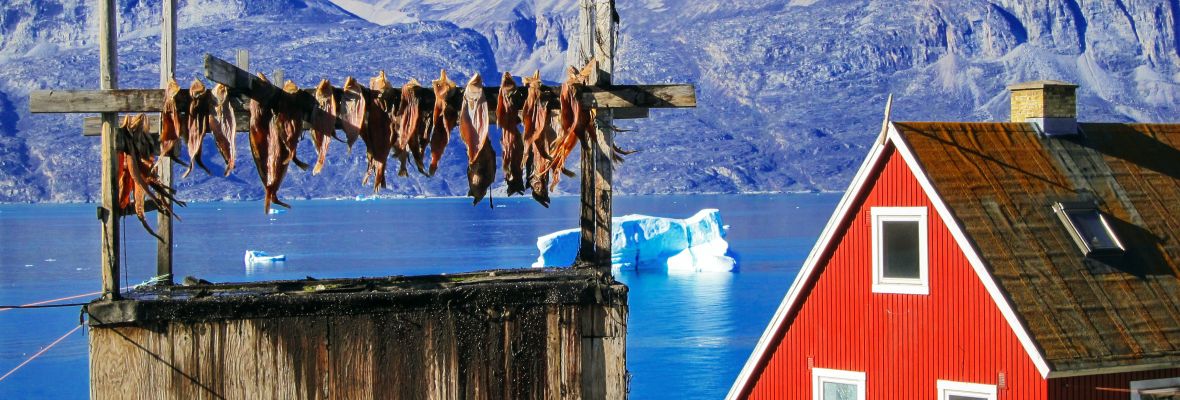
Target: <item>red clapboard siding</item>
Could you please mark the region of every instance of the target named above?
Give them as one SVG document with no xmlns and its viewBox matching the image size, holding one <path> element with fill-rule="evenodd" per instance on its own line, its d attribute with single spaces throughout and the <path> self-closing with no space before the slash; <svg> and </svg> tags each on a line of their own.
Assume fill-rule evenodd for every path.
<svg viewBox="0 0 1180 400">
<path fill-rule="evenodd" d="M 938 379 L 996 385 L 1003 372 L 1007 384 L 999 389 L 999 399 L 1041 400 L 1047 397 L 1046 385 L 1027 354 L 907 166 L 894 150 L 888 149 L 883 169 L 867 183 L 872 188 L 857 202 L 855 217 L 841 227 L 832 250 L 821 263 L 821 271 L 801 299 L 802 305 L 788 321 L 778 343 L 770 347 L 773 354 L 752 379 L 754 386 L 748 397 L 755 399 L 812 399 L 810 364 L 815 367 L 866 372 L 867 399 L 936 399 L 936 383 Z M 930 295 L 871 294 L 871 228 L 867 210 L 874 206 L 928 206 Z"/>
<path fill-rule="evenodd" d="M 1129 388 L 1132 381 L 1172 378 L 1180 377 L 1180 368 L 1160 370 L 1114 374 L 1050 379 L 1048 386 L 1049 399 L 1106 400 L 1125 400 L 1130 399 Z"/>
</svg>

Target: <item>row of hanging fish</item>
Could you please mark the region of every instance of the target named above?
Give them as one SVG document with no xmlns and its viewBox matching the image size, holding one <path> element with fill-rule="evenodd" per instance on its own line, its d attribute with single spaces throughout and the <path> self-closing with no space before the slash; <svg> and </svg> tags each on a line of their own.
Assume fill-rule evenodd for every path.
<svg viewBox="0 0 1180 400">
<path fill-rule="evenodd" d="M 296 157 L 297 147 L 303 136 L 303 120 L 310 123 L 312 142 L 318 155 L 311 173 L 321 173 L 332 139 L 346 143 L 350 153 L 358 137 L 365 145 L 367 168 L 362 185 L 372 180 L 375 193 L 386 186 L 386 166 L 391 156 L 398 158 L 398 176 L 407 176 L 410 161 L 419 173 L 433 177 L 455 126 L 466 148 L 469 191 L 475 205 L 484 198 L 496 177 L 496 158 L 489 134 L 489 124 L 501 126 L 502 168 L 509 197 L 531 189 L 533 198 L 547 208 L 550 190 L 557 185 L 562 174 L 573 176 L 563 165 L 580 140 L 594 140 L 596 127 L 594 111 L 581 101 L 589 73 L 594 67 L 593 63 L 580 71 L 571 67 L 558 95 L 559 127 L 551 121 L 549 111 L 553 99 L 545 95 L 539 73 L 523 78 L 524 88 L 519 88 L 510 73 L 503 74 L 492 121 L 482 79 L 478 73 L 461 89 L 447 77 L 445 69 L 428 89 L 414 79 L 397 89 L 391 85 L 383 71 L 369 80 L 367 88 L 350 76 L 338 90 L 327 79 L 320 82 L 311 95 L 314 101 L 299 98 L 306 95 L 290 80 L 281 86 L 284 93 L 259 97 L 272 99 L 265 103 L 249 100 L 249 139 L 252 156 L 265 190 L 265 206 L 268 213 L 272 204 L 290 208 L 277 195 L 290 162 L 307 171 L 310 166 Z M 197 80 L 189 88 L 190 103 L 186 111 L 177 108 L 180 87 L 172 81 L 165 92 L 160 139 L 160 153 L 178 158 L 180 137 L 185 137 L 189 161 L 184 177 L 196 167 L 209 171 L 200 160 L 205 133 L 211 133 L 229 175 L 234 167 L 235 117 L 228 88 L 220 84 L 209 90 Z M 615 148 L 614 159 L 627 152 Z M 260 73 L 257 78 L 268 83 L 266 76 Z M 337 125 L 344 134 L 342 139 L 337 133 Z"/>
<path fill-rule="evenodd" d="M 147 118 L 144 114 L 124 117 L 119 127 L 118 152 L 116 153 L 118 206 L 120 210 L 127 210 L 131 207 L 146 230 L 158 239 L 163 240 L 148 224 L 145 217 L 146 206 L 149 199 L 153 202 L 158 212 L 177 218 L 172 208 L 173 203 L 185 207 L 185 203 L 174 198 L 174 189 L 161 183 L 152 150 L 152 139 L 148 134 Z"/>
</svg>

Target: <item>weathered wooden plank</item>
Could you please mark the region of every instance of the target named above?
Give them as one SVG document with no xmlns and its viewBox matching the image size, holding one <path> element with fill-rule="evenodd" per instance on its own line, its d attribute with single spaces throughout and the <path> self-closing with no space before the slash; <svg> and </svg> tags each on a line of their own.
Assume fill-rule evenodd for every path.
<svg viewBox="0 0 1180 400">
<path fill-rule="evenodd" d="M 161 89 L 166 88 L 169 82 L 173 79 L 175 69 L 177 0 L 163 0 L 162 5 L 160 79 Z M 157 226 L 156 231 L 161 240 L 157 241 L 157 275 L 163 284 L 173 284 L 173 222 L 171 214 L 157 213 Z M 172 187 L 173 181 L 173 159 L 168 155 L 162 155 L 157 161 L 159 181 L 166 187 Z M 159 129 L 159 123 L 158 119 L 148 125 Z M 167 199 L 162 199 L 165 205 L 171 206 L 171 201 Z"/>
<path fill-rule="evenodd" d="M 113 300 L 120 298 L 119 271 L 119 247 L 120 219 L 115 217 L 114 212 L 118 194 L 118 177 L 116 128 L 118 115 L 113 113 L 102 113 L 100 192 L 101 206 L 103 211 L 101 233 L 101 262 L 104 297 Z M 117 32 L 115 0 L 100 0 L 98 10 L 100 10 L 99 26 L 100 66 L 100 89 L 109 90 L 117 88 Z"/>
<path fill-rule="evenodd" d="M 30 112 L 37 113 L 87 113 L 110 112 L 160 112 L 164 95 L 162 89 L 130 89 L 116 90 L 111 89 L 98 90 L 44 90 L 30 92 L 29 103 Z"/>
<path fill-rule="evenodd" d="M 331 398 L 352 399 L 371 398 L 373 392 L 372 369 L 373 342 L 368 335 L 372 330 L 372 320 L 368 318 L 360 318 L 352 316 L 333 317 L 329 330 L 330 334 L 329 340 L 330 374 L 329 394 Z"/>
<path fill-rule="evenodd" d="M 607 83 L 601 83 L 588 87 L 584 98 L 591 107 L 602 108 L 680 108 L 695 107 L 697 103 L 694 85 L 686 84 L 643 85 L 611 85 Z M 599 62 L 600 68 L 605 65 L 604 58 L 596 58 Z"/>
<path fill-rule="evenodd" d="M 257 370 L 258 365 L 255 359 L 256 351 L 249 320 L 225 321 L 225 334 L 223 343 L 224 351 L 232 356 L 226 358 L 222 369 L 226 375 L 223 384 L 223 394 L 228 398 L 247 398 L 257 394 L 256 384 Z"/>
</svg>

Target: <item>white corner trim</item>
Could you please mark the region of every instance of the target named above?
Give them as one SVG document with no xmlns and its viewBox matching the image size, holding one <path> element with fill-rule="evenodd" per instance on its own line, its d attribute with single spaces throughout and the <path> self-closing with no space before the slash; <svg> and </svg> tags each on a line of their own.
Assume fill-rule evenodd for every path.
<svg viewBox="0 0 1180 400">
<path fill-rule="evenodd" d="M 892 142 L 931 202 L 963 253 L 966 257 L 989 294 L 1039 372 L 1042 378 L 1047 378 L 1050 371 L 1048 364 L 1033 341 L 1028 331 L 1019 320 L 1012 306 L 1003 295 L 978 253 L 967 238 L 963 228 L 955 218 L 934 188 L 927 175 L 904 139 L 897 130 L 895 125 L 891 123 L 887 141 Z"/>
<path fill-rule="evenodd" d="M 950 395 L 958 396 L 981 397 L 987 400 L 997 400 L 997 387 L 994 385 L 958 382 L 942 380 L 937 381 L 938 400 L 950 400 Z"/>
<path fill-rule="evenodd" d="M 1129 385 L 1131 400 L 1142 400 L 1141 391 L 1155 389 L 1180 387 L 1180 377 L 1176 377 L 1174 378 L 1169 378 L 1135 381 L 1131 381 Z"/>
<path fill-rule="evenodd" d="M 871 207 L 872 287 L 870 292 L 875 293 L 925 295 L 929 294 L 928 228 L 927 207 Z M 915 279 L 895 278 L 885 277 L 883 269 L 884 263 L 882 222 L 903 221 L 917 222 L 919 226 L 919 277 Z"/>
<path fill-rule="evenodd" d="M 775 341 L 775 336 L 784 323 L 785 319 L 801 296 L 803 288 L 815 273 L 818 263 L 833 242 L 839 226 L 853 216 L 852 207 L 857 199 L 867 188 L 868 177 L 875 171 L 884 159 L 883 155 L 889 141 L 874 141 L 868 156 L 860 167 L 821 234 L 819 239 L 804 262 L 800 271 L 791 285 L 768 325 L 727 395 L 725 399 L 737 399 L 746 389 L 759 365 L 769 356 L 770 344 Z"/>
<path fill-rule="evenodd" d="M 823 383 L 837 383 L 855 385 L 857 389 L 857 400 L 866 400 L 866 377 L 865 372 L 840 370 L 820 368 L 812 368 L 812 396 L 813 400 L 823 400 L 822 391 Z"/>
</svg>

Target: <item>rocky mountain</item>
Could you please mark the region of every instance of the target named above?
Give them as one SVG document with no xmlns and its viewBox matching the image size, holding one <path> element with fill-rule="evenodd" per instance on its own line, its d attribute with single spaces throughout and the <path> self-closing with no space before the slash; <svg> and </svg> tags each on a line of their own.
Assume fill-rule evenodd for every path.
<svg viewBox="0 0 1180 400">
<path fill-rule="evenodd" d="M 1174 121 L 1180 94 L 1180 0 L 967 0 L 952 2 L 924 0 L 748 0 L 740 1 L 638 0 L 617 2 L 622 21 L 617 83 L 695 82 L 700 104 L 694 110 L 654 110 L 650 119 L 619 121 L 620 127 L 633 130 L 616 138 L 623 147 L 641 149 L 617 167 L 616 190 L 627 193 L 843 190 L 878 129 L 886 96 L 895 94 L 894 120 L 1002 120 L 1008 118 L 1006 85 L 1024 80 L 1057 79 L 1079 83 L 1079 119 L 1091 121 Z M 200 55 L 207 52 L 231 59 L 234 48 L 249 49 L 253 70 L 284 69 L 287 77 L 306 87 L 325 77 L 339 83 L 347 74 L 365 78 L 384 68 L 394 81 L 429 80 L 443 67 L 459 78 L 507 70 L 521 76 L 539 69 L 547 80 L 558 81 L 576 37 L 577 0 L 256 0 L 181 0 L 178 77 L 185 82 L 199 75 Z M 35 89 L 96 87 L 97 71 L 92 2 L 76 0 L 10 0 L 0 20 L 0 201 L 69 201 L 93 199 L 98 186 L 98 140 L 79 136 L 81 116 L 29 115 L 26 95 Z M 120 87 L 155 87 L 158 83 L 158 3 L 120 0 Z M 335 146 L 322 176 L 293 171 L 281 193 L 292 198 L 350 196 L 370 193 L 359 184 L 364 168 L 363 153 Z M 239 160 L 239 169 L 229 179 L 197 173 L 179 183 L 182 197 L 191 199 L 256 198 L 262 196 L 249 160 Z M 441 177 L 396 179 L 387 194 L 462 195 L 466 189 L 461 151 L 448 151 Z M 311 158 L 310 144 L 300 150 Z"/>
</svg>

